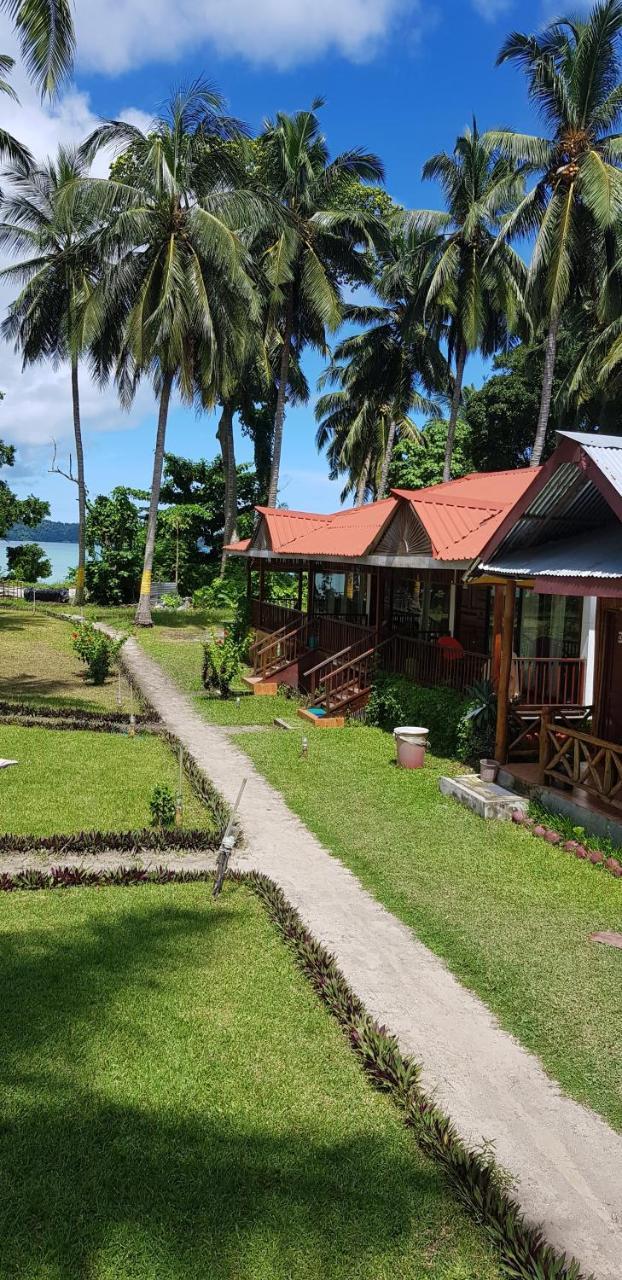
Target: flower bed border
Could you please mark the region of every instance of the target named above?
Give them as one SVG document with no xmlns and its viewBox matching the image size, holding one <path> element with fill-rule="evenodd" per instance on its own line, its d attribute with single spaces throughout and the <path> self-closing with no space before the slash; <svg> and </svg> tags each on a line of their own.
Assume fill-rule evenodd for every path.
<svg viewBox="0 0 622 1280">
<path fill-rule="evenodd" d="M 130 831 L 112 831 L 84 830 L 73 833 L 61 833 L 48 836 L 39 836 L 30 834 L 14 835 L 10 834 L 0 835 L 0 855 L 49 853 L 60 855 L 71 853 L 93 855 L 108 851 L 128 853 L 137 856 L 144 852 L 159 852 L 217 850 L 221 837 L 220 831 L 211 831 L 198 828 L 158 830 L 151 827 Z"/>
<path fill-rule="evenodd" d="M 584 1280 L 578 1264 L 546 1243 L 540 1228 L 528 1225 L 518 1205 L 504 1187 L 502 1175 L 488 1153 L 467 1148 L 452 1123 L 426 1095 L 420 1084 L 421 1070 L 418 1064 L 402 1055 L 395 1037 L 378 1025 L 350 987 L 332 955 L 313 936 L 277 884 L 261 872 L 228 872 L 227 880 L 247 885 L 257 896 L 319 998 L 337 1020 L 368 1079 L 376 1089 L 389 1094 L 423 1151 L 439 1163 L 460 1203 L 472 1214 L 499 1255 L 502 1272 L 510 1280 Z M 175 871 L 162 866 L 152 870 L 123 867 L 108 871 L 91 871 L 81 867 L 58 867 L 48 872 L 35 869 L 0 874 L 0 891 L 39 890 L 60 888 L 208 882 L 214 879 L 213 871 Z"/>
<path fill-rule="evenodd" d="M 512 814 L 512 822 L 523 827 L 536 838 L 542 839 L 552 847 L 560 849 L 575 856 L 581 860 L 586 861 L 594 867 L 599 867 L 615 878 L 622 878 L 622 865 L 616 857 L 606 857 L 602 851 L 588 848 L 580 841 L 567 839 L 554 827 L 539 821 L 519 810 L 515 810 Z"/>
<path fill-rule="evenodd" d="M 9 715 L 23 715 L 54 720 L 69 718 L 85 722 L 86 726 L 104 721 L 127 727 L 130 713 L 117 711 L 101 711 L 94 709 L 49 706 L 5 699 L 0 701 L 0 718 Z M 135 725 L 149 724 L 153 722 L 153 716 L 141 712 L 135 714 Z"/>
</svg>

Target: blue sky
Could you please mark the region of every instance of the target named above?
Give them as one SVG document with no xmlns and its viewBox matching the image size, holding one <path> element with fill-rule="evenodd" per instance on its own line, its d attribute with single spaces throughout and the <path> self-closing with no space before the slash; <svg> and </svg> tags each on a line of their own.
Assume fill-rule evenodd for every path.
<svg viewBox="0 0 622 1280">
<path fill-rule="evenodd" d="M 474 112 L 482 129 L 500 123 L 527 130 L 534 126 L 521 76 L 512 68 L 494 68 L 495 56 L 508 29 L 535 30 L 551 15 L 543 0 L 419 0 L 184 0 L 120 0 L 101 6 L 98 0 L 76 0 L 79 57 L 74 82 L 60 102 L 49 108 L 39 105 L 19 68 L 15 76 L 23 107 L 3 106 L 3 123 L 41 155 L 60 139 L 74 141 L 92 127 L 96 116 L 124 115 L 145 122 L 174 85 L 203 74 L 216 83 L 227 98 L 233 112 L 257 130 L 265 116 L 306 106 L 319 93 L 327 99 L 321 116 L 332 153 L 357 144 L 380 154 L 386 166 L 388 191 L 409 207 L 439 207 L 438 189 L 420 180 L 422 162 L 435 151 L 449 148 Z M 50 501 L 54 518 L 75 519 L 75 492 L 65 480 L 48 474 L 53 436 L 62 456 L 69 452 L 71 431 L 69 384 L 65 370 L 36 369 L 21 375 L 16 358 L 5 347 L 0 368 L 0 384 L 7 392 L 0 410 L 0 435 L 19 446 L 14 482 L 20 493 L 34 491 Z M 121 484 L 149 485 L 155 416 L 151 395 L 145 385 L 129 416 L 118 410 L 112 392 L 103 397 L 91 387 L 83 391 L 89 491 L 94 494 Z M 330 511 L 338 505 L 339 485 L 328 482 L 325 462 L 315 451 L 313 403 L 287 412 L 280 499 L 292 507 Z M 172 411 L 167 448 L 194 458 L 216 454 L 214 420 L 176 406 Z M 312 388 L 322 363 L 310 355 L 305 364 Z M 467 373 L 471 381 L 481 382 L 486 371 L 476 359 Z M 249 457 L 248 441 L 238 438 L 240 461 Z"/>
</svg>

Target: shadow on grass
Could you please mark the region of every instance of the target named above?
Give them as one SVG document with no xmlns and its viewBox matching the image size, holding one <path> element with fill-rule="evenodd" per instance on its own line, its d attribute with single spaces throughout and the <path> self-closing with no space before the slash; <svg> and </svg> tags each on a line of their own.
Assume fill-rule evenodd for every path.
<svg viewBox="0 0 622 1280">
<path fill-rule="evenodd" d="M 125 1061 L 116 1033 L 118 1016 L 129 1017 L 120 999 L 128 993 L 140 1001 L 164 983 L 169 965 L 178 967 L 185 947 L 199 946 L 208 957 L 217 932 L 227 927 L 227 906 L 203 911 L 170 907 L 134 909 L 117 920 L 71 918 L 62 929 L 18 930 L 3 937 L 0 966 L 3 1011 L 0 1020 L 0 1064 L 5 1102 L 0 1137 L 0 1275 L 19 1280 L 109 1280 L 179 1280 L 237 1280 L 253 1278 L 374 1276 L 383 1248 L 397 1248 L 402 1232 L 410 1231 L 412 1207 L 435 1192 L 436 1176 L 421 1172 L 380 1137 L 363 1134 L 345 1142 L 318 1139 L 316 1126 L 285 1133 L 278 1117 L 278 1090 L 274 1097 L 274 1113 L 242 1105 L 258 1067 L 249 1061 L 249 1080 L 238 1080 L 240 1108 L 220 1096 L 218 1082 L 201 1081 L 202 1104 L 181 1095 L 159 1060 L 152 1065 L 164 1082 L 156 1103 L 127 1086 L 135 1045 L 128 1029 L 130 1062 Z M 110 1024 L 116 1071 L 89 1080 L 92 1056 L 79 1068 L 84 1037 L 102 1032 Z"/>
</svg>

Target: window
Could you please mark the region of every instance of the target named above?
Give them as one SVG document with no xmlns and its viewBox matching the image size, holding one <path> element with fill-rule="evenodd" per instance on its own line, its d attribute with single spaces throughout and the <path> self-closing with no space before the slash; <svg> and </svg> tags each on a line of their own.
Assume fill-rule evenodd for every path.
<svg viewBox="0 0 622 1280">
<path fill-rule="evenodd" d="M 515 635 L 515 650 L 520 657 L 550 657 L 569 658 L 578 657 L 580 653 L 582 614 L 582 597 L 540 595 L 532 591 L 521 589 L 519 593 Z"/>
<path fill-rule="evenodd" d="M 314 580 L 315 602 L 315 611 L 319 614 L 327 614 L 337 616 L 367 616 L 368 586 L 368 576 L 366 572 L 355 570 L 350 570 L 342 573 L 326 573 L 316 572 Z"/>
</svg>

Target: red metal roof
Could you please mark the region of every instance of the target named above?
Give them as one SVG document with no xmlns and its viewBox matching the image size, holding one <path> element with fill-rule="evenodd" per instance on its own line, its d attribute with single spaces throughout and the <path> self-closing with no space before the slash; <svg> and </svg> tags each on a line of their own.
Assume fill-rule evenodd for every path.
<svg viewBox="0 0 622 1280">
<path fill-rule="evenodd" d="M 235 553 L 240 553 L 245 552 L 248 548 L 251 540 L 248 538 L 225 545 L 224 550 Z"/>
<path fill-rule="evenodd" d="M 433 557 L 440 560 L 470 560 L 480 552 L 510 509 L 522 496 L 540 470 L 535 468 L 523 468 L 509 471 L 478 473 L 420 490 L 393 490 L 397 497 L 408 500 L 430 536 Z"/>
<path fill-rule="evenodd" d="M 289 557 L 349 559 L 363 557 L 369 553 L 403 501 L 409 502 L 429 535 L 433 556 L 440 561 L 471 560 L 481 551 L 507 513 L 535 478 L 538 469 L 525 468 L 512 471 L 472 474 L 463 478 L 420 490 L 393 490 L 390 497 L 376 502 L 326 515 L 314 513 L 258 507 L 271 552 Z M 253 549 L 262 526 L 261 522 L 252 539 L 230 545 L 227 550 L 240 553 Z"/>
</svg>

